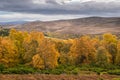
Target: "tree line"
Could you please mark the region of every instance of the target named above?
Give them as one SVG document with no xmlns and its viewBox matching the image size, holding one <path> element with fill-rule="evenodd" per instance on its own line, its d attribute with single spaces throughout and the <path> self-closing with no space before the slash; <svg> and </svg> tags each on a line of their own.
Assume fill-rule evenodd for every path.
<svg viewBox="0 0 120 80">
<path fill-rule="evenodd" d="M 66 65 L 66 64 L 71 65 L 91 64 L 95 64 L 103 67 L 108 66 L 108 64 L 118 65 L 119 67 L 120 63 L 120 41 L 117 37 L 117 36 L 110 33 L 103 34 L 102 36 L 91 37 L 89 36 L 83 36 L 79 38 L 71 39 L 65 39 L 49 38 L 45 37 L 43 33 L 42 32 L 32 31 L 33 32 L 18 31 L 14 29 L 11 29 L 8 36 L 1 36 L 0 39 L 0 64 L 2 64 L 7 68 L 15 66 L 19 64 L 27 65 L 29 66 L 33 66 L 34 68 L 43 69 L 52 69 L 56 67 L 61 64 Z"/>
</svg>

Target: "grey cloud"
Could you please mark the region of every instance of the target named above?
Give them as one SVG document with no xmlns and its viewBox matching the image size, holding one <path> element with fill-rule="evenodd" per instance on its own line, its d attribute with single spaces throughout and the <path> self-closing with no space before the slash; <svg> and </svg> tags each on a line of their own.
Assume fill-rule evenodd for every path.
<svg viewBox="0 0 120 80">
<path fill-rule="evenodd" d="M 116 14 L 120 13 L 120 2 L 107 2 L 109 3 L 102 2 L 88 1 L 90 2 L 78 3 L 80 2 L 76 3 L 64 4 L 63 0 L 45 0 L 45 4 L 36 4 L 32 2 L 34 1 L 30 0 L 0 0 L 0 11 L 6 11 L 15 12 L 28 13 L 43 14 L 50 15 L 48 14 L 55 15 L 67 14 L 78 15 L 97 15 L 95 14 L 100 15 L 115 14 Z"/>
</svg>

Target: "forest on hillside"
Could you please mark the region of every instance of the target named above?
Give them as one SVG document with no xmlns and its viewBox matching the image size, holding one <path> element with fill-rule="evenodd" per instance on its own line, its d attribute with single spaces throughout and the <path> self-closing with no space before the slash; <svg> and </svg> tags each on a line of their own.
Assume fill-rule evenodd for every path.
<svg viewBox="0 0 120 80">
<path fill-rule="evenodd" d="M 98 72 L 98 73 L 103 72 L 107 72 L 107 73 L 120 75 L 120 40 L 117 36 L 110 33 L 103 34 L 102 36 L 98 36 L 92 37 L 87 35 L 79 38 L 69 39 L 61 39 L 46 37 L 42 32 L 32 31 L 33 32 L 18 31 L 14 29 L 11 29 L 8 36 L 2 36 L 1 34 L 0 41 L 0 73 L 33 73 L 38 71 L 40 73 L 48 73 L 46 74 L 52 73 L 56 74 L 69 73 L 76 74 L 80 71 L 78 70 L 84 70 Z"/>
</svg>

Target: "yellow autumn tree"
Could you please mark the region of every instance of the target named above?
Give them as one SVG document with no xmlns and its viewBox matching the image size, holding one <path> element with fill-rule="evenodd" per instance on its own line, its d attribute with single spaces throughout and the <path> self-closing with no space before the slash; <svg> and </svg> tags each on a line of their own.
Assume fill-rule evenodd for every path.
<svg viewBox="0 0 120 80">
<path fill-rule="evenodd" d="M 31 33 L 27 35 L 24 40 L 23 44 L 25 51 L 24 56 L 23 54 L 23 59 L 25 63 L 28 63 L 32 61 L 32 57 L 37 53 L 37 49 L 39 45 L 40 45 L 44 38 L 44 37 L 43 33 L 39 32 L 34 32 L 36 31 L 32 32 L 29 32 Z"/>
<path fill-rule="evenodd" d="M 87 63 L 87 64 L 95 61 L 96 52 L 94 44 L 92 44 L 92 42 L 89 36 L 84 36 L 78 39 L 75 39 L 72 46 L 70 50 L 69 57 L 70 55 L 71 62 L 75 63 L 76 64 L 80 64 Z"/>
<path fill-rule="evenodd" d="M 19 55 L 16 45 L 14 45 L 14 42 L 10 39 L 6 37 L 2 37 L 2 39 L 0 36 L 0 63 L 4 64 L 7 68 L 8 67 L 14 66 L 18 64 L 19 64 Z"/>
<path fill-rule="evenodd" d="M 117 41 L 118 43 L 117 36 L 115 35 L 110 34 L 112 33 L 107 33 L 103 35 L 103 39 L 102 43 L 108 51 L 109 53 L 110 55 L 111 53 L 111 61 L 114 65 L 116 57 L 117 53 Z"/>
<path fill-rule="evenodd" d="M 70 48 L 72 44 L 70 41 L 61 39 L 57 40 L 55 39 L 51 41 L 55 41 L 54 42 L 56 46 L 57 51 L 60 53 L 60 57 L 59 58 L 58 63 L 63 64 L 68 64 L 68 54 L 70 50 Z"/>
<path fill-rule="evenodd" d="M 34 57 L 33 55 L 32 62 L 33 66 L 37 68 L 44 69 L 51 68 L 55 68 L 58 64 L 57 60 L 58 61 L 59 54 L 56 50 L 55 48 L 55 44 L 49 40 L 48 39 L 44 39 L 40 45 L 38 49 L 38 51 L 36 55 Z"/>
<path fill-rule="evenodd" d="M 45 68 L 44 61 L 40 55 L 41 54 L 37 54 L 35 55 L 34 55 L 32 59 L 32 63 L 33 67 L 40 69 L 44 69 Z"/>
<path fill-rule="evenodd" d="M 96 64 L 99 66 L 103 67 L 107 67 L 107 66 L 109 62 L 109 55 L 108 57 L 109 54 L 105 47 L 101 46 L 97 49 L 96 62 Z"/>
<path fill-rule="evenodd" d="M 16 29 L 11 29 L 10 31 L 9 38 L 13 41 L 17 48 L 19 54 L 19 58 L 21 61 L 21 63 L 25 62 L 23 61 L 23 57 L 25 50 L 23 46 L 24 39 L 27 35 L 27 32 L 20 31 L 14 30 Z"/>
<path fill-rule="evenodd" d="M 36 31 L 32 31 L 31 33 L 30 31 L 30 36 L 31 40 L 36 40 L 38 43 L 40 45 L 44 39 L 44 34 L 41 32 Z"/>
<path fill-rule="evenodd" d="M 117 44 L 117 53 L 115 63 L 118 65 L 120 65 L 120 39 Z"/>
<path fill-rule="evenodd" d="M 28 63 L 32 61 L 32 57 L 37 53 L 38 43 L 36 40 L 32 40 L 28 43 L 24 43 L 24 46 L 23 44 L 25 51 L 23 55 L 23 57 L 24 63 Z"/>
</svg>

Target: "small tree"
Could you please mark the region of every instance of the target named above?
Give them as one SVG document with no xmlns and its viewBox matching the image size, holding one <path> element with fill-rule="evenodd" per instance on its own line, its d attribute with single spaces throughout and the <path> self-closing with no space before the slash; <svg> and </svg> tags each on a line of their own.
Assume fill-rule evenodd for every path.
<svg viewBox="0 0 120 80">
<path fill-rule="evenodd" d="M 117 49 L 117 45 L 115 43 L 111 43 L 109 44 L 108 45 L 108 51 L 111 55 L 112 59 L 111 57 L 112 61 L 111 59 L 112 63 L 113 64 L 114 64 L 116 59 L 117 51 L 118 53 Z"/>
<path fill-rule="evenodd" d="M 109 61 L 109 59 L 107 55 L 108 55 L 108 54 L 107 50 L 103 47 L 102 46 L 98 48 L 96 58 L 96 63 L 97 65 L 102 67 L 106 67 Z"/>
<path fill-rule="evenodd" d="M 116 57 L 117 53 L 117 41 L 118 43 L 117 36 L 115 35 L 110 34 L 112 33 L 107 33 L 103 35 L 103 39 L 102 42 L 104 46 L 110 54 L 111 56 L 111 63 L 114 64 L 115 62 Z"/>
<path fill-rule="evenodd" d="M 120 40 L 117 45 L 117 53 L 115 63 L 118 65 L 120 65 Z"/>
</svg>

